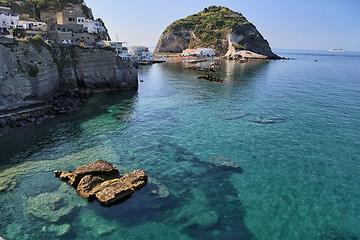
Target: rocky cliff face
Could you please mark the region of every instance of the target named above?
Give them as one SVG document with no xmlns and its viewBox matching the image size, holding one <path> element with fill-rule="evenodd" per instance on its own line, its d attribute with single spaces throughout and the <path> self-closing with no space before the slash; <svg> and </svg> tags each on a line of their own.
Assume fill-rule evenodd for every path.
<svg viewBox="0 0 360 240">
<path fill-rule="evenodd" d="M 13 117 L 12 112 L 16 113 L 25 109 L 36 107 L 34 115 L 60 112 L 61 113 L 71 111 L 69 104 L 65 103 L 61 100 L 62 96 L 66 96 L 66 99 L 79 96 L 83 93 L 87 93 L 112 90 L 122 90 L 134 88 L 138 87 L 137 71 L 133 64 L 130 60 L 120 60 L 113 52 L 100 49 L 87 49 L 75 46 L 65 47 L 64 46 L 52 47 L 41 41 L 31 43 L 24 41 L 20 41 L 10 44 L 0 44 L 0 127 L 5 124 L 3 118 Z M 75 104 L 74 99 L 69 99 L 72 108 Z M 61 99 L 51 103 L 52 99 L 60 97 Z M 68 107 L 64 109 L 64 104 Z"/>
<path fill-rule="evenodd" d="M 183 52 L 181 51 L 188 48 L 207 47 L 215 49 L 216 53 L 224 56 L 227 52 L 227 57 L 234 57 L 238 51 L 247 50 L 264 56 L 268 58 L 279 58 L 272 51 L 268 43 L 254 25 L 247 21 L 245 17 L 238 13 L 223 7 L 211 6 L 198 13 L 176 21 L 166 28 L 159 40 L 155 52 Z"/>
<path fill-rule="evenodd" d="M 17 43 L 5 46 L 0 44 L 0 63 L 0 106 L 31 100 L 43 101 L 64 93 L 77 91 L 84 92 L 90 92 L 110 90 L 118 90 L 129 89 L 137 86 L 137 72 L 131 61 L 125 61 L 121 60 L 112 52 L 99 49 L 86 49 L 79 47 L 58 47 L 52 48 L 44 43 L 40 45 L 27 42 L 17 42 Z"/>
<path fill-rule="evenodd" d="M 6 105 L 34 99 L 43 100 L 50 98 L 59 94 L 62 92 L 61 83 L 57 66 L 53 59 L 51 52 L 46 48 L 42 46 L 37 47 L 33 44 L 22 42 L 8 45 L 8 47 L 0 44 L 0 105 Z"/>
</svg>

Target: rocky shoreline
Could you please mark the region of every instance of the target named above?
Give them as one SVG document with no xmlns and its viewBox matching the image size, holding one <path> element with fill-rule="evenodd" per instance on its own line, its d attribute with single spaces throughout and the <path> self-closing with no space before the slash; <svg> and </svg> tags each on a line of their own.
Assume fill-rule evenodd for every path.
<svg viewBox="0 0 360 240">
<path fill-rule="evenodd" d="M 0 44 L 0 68 L 0 129 L 20 127 L 32 124 L 36 124 L 47 118 L 52 118 L 57 115 L 78 111 L 91 93 L 116 90 L 126 90 L 138 87 L 138 80 L 137 71 L 132 61 L 119 59 L 113 52 L 100 49 L 90 49 L 73 46 L 51 46 L 41 40 L 35 41 L 22 41 L 16 41 L 10 44 Z"/>
<path fill-rule="evenodd" d="M 22 127 L 33 124 L 40 124 L 42 120 L 54 118 L 55 116 L 73 112 L 80 110 L 83 105 L 88 101 L 88 94 L 81 94 L 77 92 L 60 95 L 48 101 L 31 101 L 27 104 L 15 105 L 11 107 L 0 109 L 0 128 L 11 128 Z"/>
</svg>

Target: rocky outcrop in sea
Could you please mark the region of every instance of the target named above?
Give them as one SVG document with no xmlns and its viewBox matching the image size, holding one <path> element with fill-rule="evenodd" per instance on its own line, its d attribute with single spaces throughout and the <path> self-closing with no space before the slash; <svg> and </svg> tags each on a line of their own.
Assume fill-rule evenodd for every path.
<svg viewBox="0 0 360 240">
<path fill-rule="evenodd" d="M 115 203 L 128 198 L 137 190 L 141 189 L 148 182 L 148 175 L 143 171 L 139 169 L 121 176 L 117 168 L 110 163 L 103 160 L 98 160 L 96 161 L 76 168 L 75 171 L 54 171 L 54 175 L 64 181 L 68 181 L 71 185 L 75 187 L 80 195 L 86 198 L 92 199 L 96 198 L 101 204 L 106 205 L 114 204 Z"/>
<path fill-rule="evenodd" d="M 268 43 L 254 25 L 247 20 L 241 13 L 235 12 L 225 7 L 211 6 L 202 11 L 182 19 L 176 21 L 167 27 L 161 35 L 156 47 L 155 52 L 169 52 L 178 53 L 189 48 L 198 48 L 205 47 L 214 49 L 217 54 L 222 56 L 226 54 L 228 58 L 239 57 L 238 52 L 243 51 L 252 52 L 257 59 L 265 58 L 272 59 L 277 59 L 280 57 L 273 53 Z"/>
</svg>

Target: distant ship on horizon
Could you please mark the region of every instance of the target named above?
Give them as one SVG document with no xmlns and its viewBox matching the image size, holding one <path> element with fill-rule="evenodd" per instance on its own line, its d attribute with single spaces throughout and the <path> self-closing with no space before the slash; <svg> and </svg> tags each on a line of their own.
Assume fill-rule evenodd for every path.
<svg viewBox="0 0 360 240">
<path fill-rule="evenodd" d="M 336 52 L 344 52 L 344 49 L 338 48 L 332 48 L 330 49 L 329 50 L 329 51 Z"/>
</svg>

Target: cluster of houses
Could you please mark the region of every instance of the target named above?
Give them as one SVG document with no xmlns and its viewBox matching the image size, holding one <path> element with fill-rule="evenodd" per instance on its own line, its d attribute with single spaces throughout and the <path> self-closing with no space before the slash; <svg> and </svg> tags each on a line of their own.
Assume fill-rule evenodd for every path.
<svg viewBox="0 0 360 240">
<path fill-rule="evenodd" d="M 85 47 L 96 46 L 100 47 L 107 46 L 113 48 L 116 55 L 124 59 L 132 59 L 139 62 L 149 62 L 153 61 L 151 53 L 147 47 L 141 46 L 136 46 L 128 48 L 126 42 L 114 41 L 110 41 L 107 31 L 103 23 L 100 19 L 96 20 L 87 18 L 80 6 L 73 6 L 70 11 L 68 8 L 55 14 L 41 13 L 40 17 L 44 22 L 37 21 L 36 19 L 21 15 L 15 14 L 7 7 L 0 7 L 0 36 L 3 37 L 6 35 L 16 38 L 32 37 L 36 35 L 40 35 L 45 40 L 52 44 L 78 45 Z M 183 51 L 182 56 L 204 56 L 211 57 L 215 55 L 213 49 L 207 48 L 198 48 L 196 49 L 187 49 Z"/>
<path fill-rule="evenodd" d="M 214 49 L 208 48 L 199 48 L 195 49 L 187 49 L 183 50 L 182 55 L 183 56 L 190 56 L 207 57 L 211 57 L 215 56 L 215 54 Z"/>
<path fill-rule="evenodd" d="M 79 6 L 75 6 L 70 10 L 66 10 L 66 9 L 51 16 L 47 15 L 41 16 L 41 19 L 46 19 L 46 22 L 41 22 L 26 16 L 22 20 L 22 15 L 12 13 L 11 8 L 0 6 L 0 32 L 2 37 L 23 38 L 28 36 L 32 37 L 39 34 L 45 40 L 53 44 L 76 45 L 87 47 L 95 46 L 100 47 L 108 46 L 114 49 L 115 54 L 123 59 L 132 59 L 138 61 L 152 61 L 152 55 L 147 47 L 141 46 L 132 47 L 130 54 L 126 42 L 114 41 L 109 41 L 107 31 L 102 21 L 87 18 Z"/>
<path fill-rule="evenodd" d="M 83 10 L 65 11 L 59 12 L 47 22 L 40 22 L 33 19 L 21 19 L 18 14 L 12 13 L 11 9 L 7 7 L 0 7 L 0 27 L 1 35 L 11 35 L 14 37 L 20 38 L 28 36 L 41 35 L 46 40 L 48 40 L 54 43 L 61 43 L 95 46 L 97 42 L 103 40 L 107 35 L 107 31 L 103 23 L 98 20 L 88 19 L 82 11 Z"/>
</svg>

